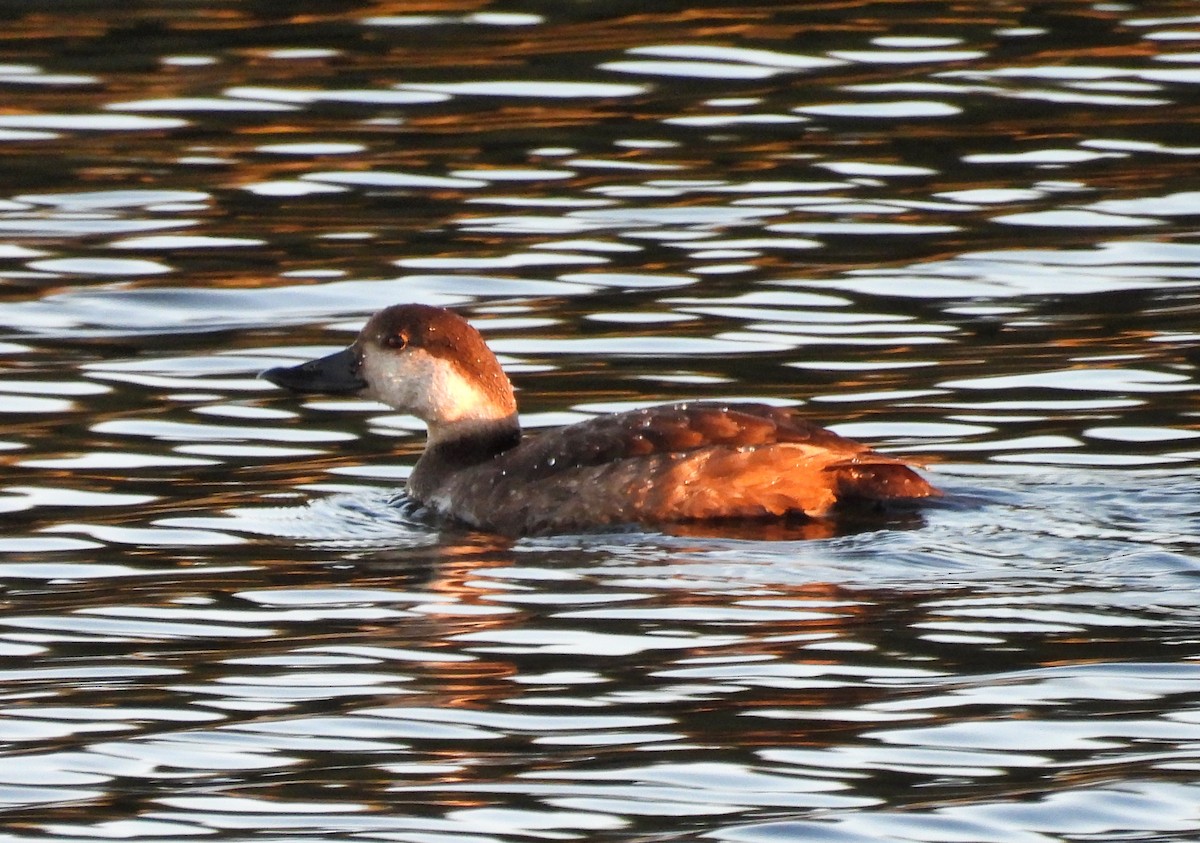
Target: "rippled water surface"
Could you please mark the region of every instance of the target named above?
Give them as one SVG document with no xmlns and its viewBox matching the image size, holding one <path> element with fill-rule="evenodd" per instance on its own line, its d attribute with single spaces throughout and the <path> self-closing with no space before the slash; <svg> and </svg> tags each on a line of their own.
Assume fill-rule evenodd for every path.
<svg viewBox="0 0 1200 843">
<path fill-rule="evenodd" d="M 9 4 L 0 60 L 0 512 L 0 800 L 4 840 L 692 841 L 1189 841 L 1200 828 L 1200 431 L 1196 368 L 1200 361 L 1200 12 L 1194 3 L 812 3 L 789 5 L 382 2 Z M 294 398 L 255 378 L 258 371 L 342 346 L 375 308 L 404 300 L 454 306 L 479 325 L 513 374 L 527 427 L 544 427 L 648 402 L 721 396 L 787 402 L 843 433 L 924 462 L 948 497 L 924 512 L 799 531 L 750 527 L 717 535 L 635 532 L 516 541 L 431 531 L 393 501 L 424 440 L 416 421 L 365 401 Z"/>
</svg>

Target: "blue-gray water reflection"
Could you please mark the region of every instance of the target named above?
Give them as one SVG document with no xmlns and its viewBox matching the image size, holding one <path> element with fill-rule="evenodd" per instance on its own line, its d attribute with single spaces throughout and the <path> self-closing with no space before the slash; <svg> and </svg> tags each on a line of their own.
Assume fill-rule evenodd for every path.
<svg viewBox="0 0 1200 843">
<path fill-rule="evenodd" d="M 1 583 L 0 799 L 9 840 L 182 839 L 541 840 L 913 841 L 1190 840 L 1200 824 L 1196 473 L 1200 183 L 1193 126 L 1200 78 L 1200 17 L 1178 4 L 1053 3 L 972 11 L 942 3 L 656 8 L 357 3 L 329 7 L 212 2 L 13 11 L 0 61 L 0 247 Z M 394 499 L 423 440 L 417 423 L 367 402 L 287 397 L 255 374 L 345 343 L 373 309 L 404 300 L 458 307 L 480 326 L 518 383 L 525 425 L 535 429 L 664 399 L 734 397 L 792 403 L 848 435 L 924 460 L 949 497 L 920 513 L 806 529 L 634 532 L 517 541 L 438 531 Z"/>
</svg>

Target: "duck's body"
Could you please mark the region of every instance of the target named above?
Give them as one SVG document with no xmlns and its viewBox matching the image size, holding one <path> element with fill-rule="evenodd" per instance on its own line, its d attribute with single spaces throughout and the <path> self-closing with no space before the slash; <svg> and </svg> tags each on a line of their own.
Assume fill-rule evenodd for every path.
<svg viewBox="0 0 1200 843">
<path fill-rule="evenodd" d="M 435 509 L 476 527 L 506 533 L 572 532 L 604 525 L 800 516 L 825 517 L 840 500 L 920 498 L 932 494 L 929 485 L 904 464 L 800 419 L 791 410 L 756 404 L 672 404 L 599 417 L 532 437 L 479 462 L 475 453 L 456 454 L 454 446 L 434 446 L 425 452 L 409 480 L 410 495 Z"/>
<path fill-rule="evenodd" d="M 423 419 L 429 427 L 429 443 L 409 478 L 409 495 L 440 514 L 471 527 L 511 535 L 578 531 L 613 525 L 788 517 L 823 518 L 841 502 L 915 500 L 939 493 L 906 464 L 802 420 L 793 410 L 757 404 L 674 404 L 603 416 L 522 439 L 511 384 L 478 333 L 457 315 L 439 308 L 410 305 L 388 308 L 371 319 L 350 349 L 297 367 L 268 370 L 264 378 L 297 391 L 363 394 Z"/>
</svg>

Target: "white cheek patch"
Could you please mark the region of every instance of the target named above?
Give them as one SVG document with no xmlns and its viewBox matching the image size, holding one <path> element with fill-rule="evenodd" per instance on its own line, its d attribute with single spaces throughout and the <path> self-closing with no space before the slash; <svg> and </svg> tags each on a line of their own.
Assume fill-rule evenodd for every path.
<svg viewBox="0 0 1200 843">
<path fill-rule="evenodd" d="M 452 362 L 432 356 L 420 348 L 411 348 L 401 353 L 374 353 L 370 350 L 364 357 L 361 373 L 368 385 L 367 395 L 402 412 L 414 415 L 429 423 L 446 423 L 469 419 L 483 419 L 496 417 L 488 396 L 466 378 Z"/>
<path fill-rule="evenodd" d="M 412 355 L 384 355 L 368 352 L 364 356 L 361 368 L 361 374 L 367 384 L 366 393 L 372 398 L 402 411 L 416 414 L 417 407 L 413 406 L 420 396 L 420 373 L 416 371 L 419 367 L 412 365 Z"/>
<path fill-rule="evenodd" d="M 430 385 L 428 400 L 431 407 L 438 409 L 442 421 L 450 422 L 465 419 L 492 418 L 494 414 L 487 398 L 476 386 L 469 381 L 452 365 L 443 363 L 437 369 Z"/>
</svg>

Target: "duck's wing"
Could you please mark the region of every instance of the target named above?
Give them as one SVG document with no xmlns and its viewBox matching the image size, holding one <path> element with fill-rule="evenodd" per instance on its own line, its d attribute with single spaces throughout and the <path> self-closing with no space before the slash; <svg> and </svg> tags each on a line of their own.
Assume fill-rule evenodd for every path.
<svg viewBox="0 0 1200 843">
<path fill-rule="evenodd" d="M 500 482 L 488 505 L 492 514 L 509 509 L 514 520 L 531 526 L 518 532 L 566 529 L 600 523 L 678 521 L 721 518 L 751 518 L 801 513 L 813 517 L 825 516 L 837 503 L 852 500 L 884 501 L 923 498 L 940 493 L 903 462 L 803 420 L 794 410 L 765 405 L 700 403 L 662 406 L 603 416 L 530 438 L 498 457 L 487 476 L 521 480 L 517 483 Z"/>
<path fill-rule="evenodd" d="M 520 447 L 505 454 L 513 466 L 529 476 L 547 476 L 564 470 L 611 463 L 626 459 L 667 454 L 681 455 L 704 449 L 749 449 L 787 443 L 848 459 L 870 451 L 867 447 L 804 420 L 793 409 L 762 404 L 698 403 L 663 405 L 597 417 L 540 435 L 535 434 L 523 441 Z"/>
</svg>

